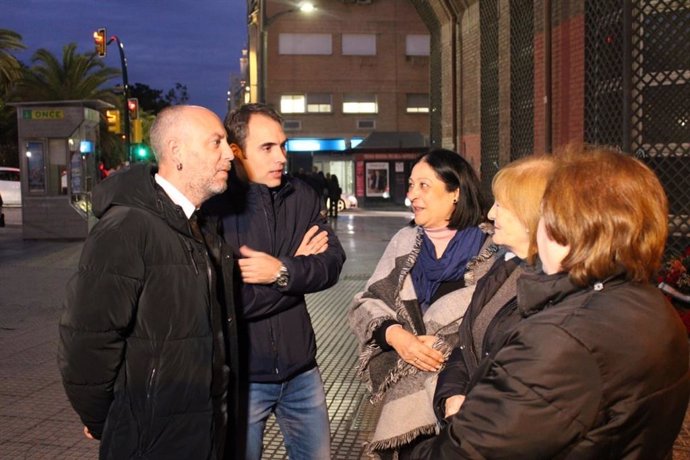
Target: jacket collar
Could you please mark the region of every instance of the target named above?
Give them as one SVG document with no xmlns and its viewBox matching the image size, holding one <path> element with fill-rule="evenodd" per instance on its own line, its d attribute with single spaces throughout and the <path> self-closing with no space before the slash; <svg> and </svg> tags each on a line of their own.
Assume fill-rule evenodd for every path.
<svg viewBox="0 0 690 460">
<path fill-rule="evenodd" d="M 600 291 L 625 282 L 625 271 L 621 268 L 611 276 L 602 281 L 596 281 L 589 286 L 581 287 L 573 284 L 567 273 L 560 273 L 548 275 L 539 270 L 529 269 L 517 280 L 517 295 L 518 307 L 522 316 L 527 317 L 560 302 L 565 298 L 579 291 Z"/>
<path fill-rule="evenodd" d="M 266 185 L 256 183 L 249 181 L 246 172 L 243 167 L 241 162 L 237 161 L 233 161 L 233 166 L 230 172 L 229 184 L 230 184 L 229 190 L 233 191 L 231 196 L 239 199 L 240 201 L 244 201 L 243 194 L 254 194 L 270 196 L 272 194 L 277 198 L 286 196 L 291 193 L 294 188 L 290 176 L 283 174 L 281 181 L 281 185 L 275 189 L 269 189 Z"/>
</svg>

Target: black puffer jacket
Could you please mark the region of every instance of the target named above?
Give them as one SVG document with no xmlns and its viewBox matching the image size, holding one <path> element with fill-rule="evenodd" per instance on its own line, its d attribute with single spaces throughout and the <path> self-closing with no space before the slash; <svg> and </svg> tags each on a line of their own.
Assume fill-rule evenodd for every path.
<svg viewBox="0 0 690 460">
<path fill-rule="evenodd" d="M 471 301 L 458 331 L 459 339 L 438 378 L 433 400 L 434 409 L 439 420 L 444 421 L 446 399 L 456 395 L 466 395 L 471 376 L 476 372 L 481 359 L 480 352 L 474 343 L 482 342 L 481 355 L 487 354 L 519 320 L 520 315 L 517 309 L 515 282 L 505 284 L 508 279 L 515 280 L 523 270 L 519 266 L 521 262 L 517 257 L 505 261 L 505 254 L 499 254 L 496 261 L 486 274 L 478 282 Z M 485 329 L 478 328 L 476 324 L 479 320 L 481 314 L 483 318 L 482 323 L 488 323 Z M 482 337 L 476 337 L 476 334 L 484 332 Z M 487 305 L 490 311 L 484 310 Z"/>
<path fill-rule="evenodd" d="M 563 273 L 550 276 L 529 274 L 518 280 L 518 305 L 524 317 L 506 336 L 504 345 L 481 363 L 463 406 L 438 437 L 417 447 L 412 457 L 438 460 L 465 458 L 558 459 L 660 459 L 666 458 L 680 429 L 688 403 L 690 390 L 687 337 L 676 313 L 655 287 L 628 282 L 621 276 L 584 288 L 576 288 Z"/>
<path fill-rule="evenodd" d="M 240 329 L 242 347 L 248 354 L 248 379 L 253 382 L 283 382 L 315 366 L 316 346 L 314 333 L 303 295 L 323 290 L 334 285 L 337 281 L 346 257 L 338 238 L 327 223 L 321 199 L 308 184 L 298 179 L 284 175 L 282 185 L 276 190 L 271 190 L 265 185 L 250 183 L 242 179 L 241 164 L 231 170 L 228 191 L 210 200 L 207 207 L 211 213 L 221 216 L 225 241 L 233 249 L 236 258 L 240 258 L 239 249 L 243 244 L 254 250 L 267 253 L 281 260 L 289 272 L 289 281 L 285 289 L 274 285 L 242 284 L 237 298 L 238 314 L 242 316 Z M 315 225 L 328 232 L 328 248 L 323 254 L 294 257 L 307 230 Z"/>
<path fill-rule="evenodd" d="M 217 458 L 218 438 L 225 431 L 226 397 L 229 376 L 223 335 L 229 335 L 230 356 L 236 353 L 234 323 L 225 321 L 225 317 L 233 318 L 231 286 L 232 280 L 231 263 L 225 263 L 223 274 L 219 278 L 210 257 L 231 259 L 231 255 L 223 251 L 220 238 L 206 225 L 202 226 L 209 247 L 193 237 L 186 216 L 154 182 L 153 167 L 138 165 L 107 178 L 94 192 L 94 214 L 101 219 L 94 227 L 84 245 L 77 273 L 69 283 L 60 328 L 59 364 L 67 396 L 84 423 L 94 436 L 101 439 L 100 457 L 108 459 L 142 458 L 161 459 Z M 218 292 L 230 300 L 226 312 L 217 296 Z"/>
</svg>

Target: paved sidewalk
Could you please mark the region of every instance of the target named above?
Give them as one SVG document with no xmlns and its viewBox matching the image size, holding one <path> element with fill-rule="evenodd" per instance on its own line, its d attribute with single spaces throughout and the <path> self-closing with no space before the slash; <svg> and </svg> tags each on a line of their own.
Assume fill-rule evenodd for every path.
<svg viewBox="0 0 690 460">
<path fill-rule="evenodd" d="M 76 269 L 82 244 L 78 242 L 25 241 L 21 239 L 21 227 L 16 224 L 0 229 L 0 459 L 96 459 L 98 444 L 83 437 L 81 424 L 69 405 L 63 391 L 56 363 L 58 332 L 57 324 L 66 283 Z M 355 293 L 362 289 L 391 236 L 409 220 L 408 213 L 360 212 L 343 213 L 333 224 L 348 254 L 340 282 L 330 290 L 308 296 L 308 305 L 316 331 L 319 350 L 317 358 L 325 381 L 332 433 L 334 459 L 357 459 L 362 457 L 363 448 L 376 417 L 376 413 L 366 399 L 365 392 L 355 375 L 356 346 L 347 326 L 345 315 L 350 302 Z M 267 426 L 265 459 L 287 458 L 276 423 Z"/>
<path fill-rule="evenodd" d="M 83 437 L 81 424 L 65 398 L 56 364 L 57 326 L 65 284 L 76 268 L 82 243 L 65 242 L 22 241 L 20 226 L 0 227 L 0 459 L 96 459 L 98 444 Z M 331 289 L 307 297 L 309 309 L 316 330 L 319 353 L 317 357 L 325 381 L 331 426 L 334 459 L 368 459 L 363 454 L 363 443 L 367 441 L 377 417 L 376 410 L 367 401 L 365 391 L 354 374 L 357 351 L 354 339 L 347 327 L 346 312 L 353 295 L 363 287 L 391 236 L 409 220 L 409 214 L 401 213 L 356 211 L 342 214 L 332 222 L 348 255 L 340 282 Z M 270 422 L 267 427 L 265 459 L 287 459 L 277 425 Z M 674 450 L 673 459 L 690 459 L 690 421 L 687 417 Z"/>
</svg>

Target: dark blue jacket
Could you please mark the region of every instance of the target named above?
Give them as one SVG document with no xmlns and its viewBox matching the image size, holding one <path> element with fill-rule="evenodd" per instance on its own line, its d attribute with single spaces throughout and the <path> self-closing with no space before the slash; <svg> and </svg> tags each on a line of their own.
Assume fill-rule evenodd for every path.
<svg viewBox="0 0 690 460">
<path fill-rule="evenodd" d="M 240 259 L 239 248 L 244 245 L 279 258 L 289 272 L 289 281 L 285 289 L 274 285 L 242 284 L 238 267 L 235 271 L 240 288 L 235 290 L 240 324 L 241 345 L 247 353 L 246 368 L 250 382 L 283 382 L 315 366 L 316 346 L 314 333 L 306 306 L 304 295 L 329 288 L 336 283 L 345 260 L 345 253 L 338 239 L 327 222 L 321 198 L 304 181 L 285 175 L 280 187 L 272 189 L 260 184 L 249 183 L 239 178 L 243 173 L 233 166 L 228 190 L 210 201 L 207 206 L 209 212 L 221 216 L 225 241 L 232 248 L 236 260 Z M 323 254 L 294 257 L 305 233 L 314 225 L 328 232 L 328 248 Z"/>
</svg>

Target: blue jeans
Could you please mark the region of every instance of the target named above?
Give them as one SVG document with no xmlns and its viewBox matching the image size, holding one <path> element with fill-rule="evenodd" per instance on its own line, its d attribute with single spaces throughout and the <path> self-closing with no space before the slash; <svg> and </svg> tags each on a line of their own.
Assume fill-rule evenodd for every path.
<svg viewBox="0 0 690 460">
<path fill-rule="evenodd" d="M 323 384 L 319 371 L 316 367 L 282 383 L 249 383 L 249 405 L 246 460 L 260 460 L 263 448 L 263 435 L 266 422 L 272 412 L 274 413 L 283 435 L 288 456 L 292 460 L 330 460 L 330 428 Z"/>
</svg>

